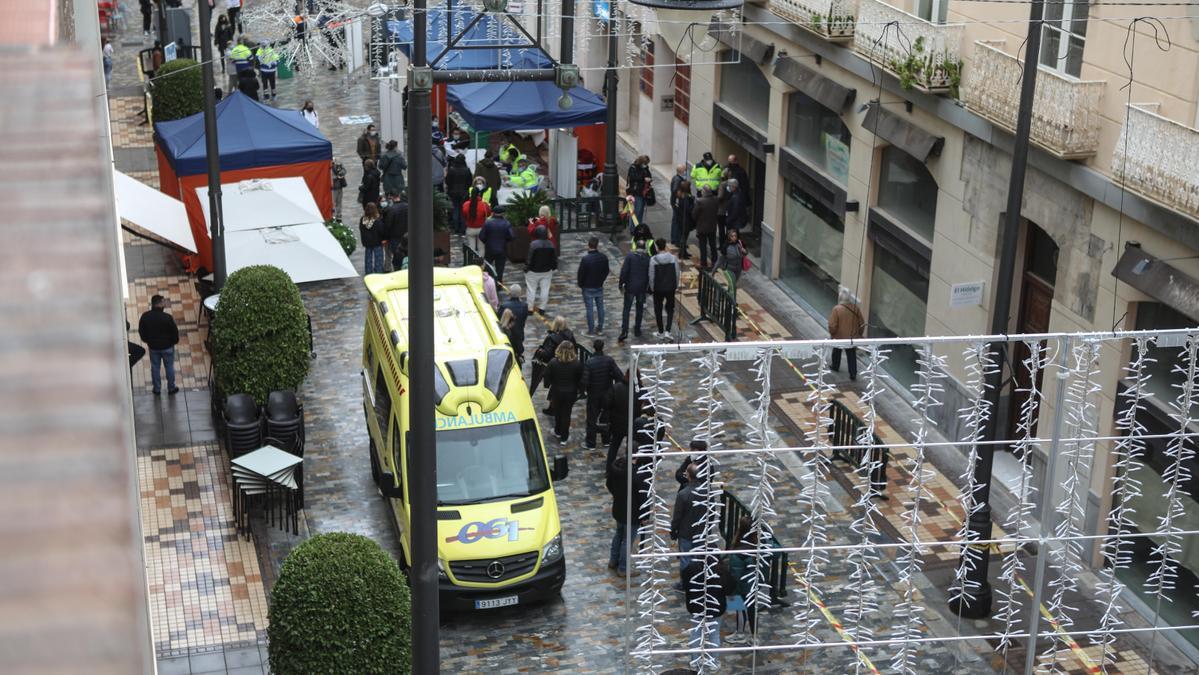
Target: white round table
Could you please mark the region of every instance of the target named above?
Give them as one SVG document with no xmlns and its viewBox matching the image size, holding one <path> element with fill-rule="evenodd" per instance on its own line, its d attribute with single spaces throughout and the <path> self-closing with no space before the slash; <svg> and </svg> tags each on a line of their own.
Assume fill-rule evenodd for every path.
<svg viewBox="0 0 1199 675">
<path fill-rule="evenodd" d="M 204 299 L 203 302 L 204 307 L 210 312 L 214 312 L 219 302 L 219 292 L 218 294 L 214 294 Z"/>
</svg>

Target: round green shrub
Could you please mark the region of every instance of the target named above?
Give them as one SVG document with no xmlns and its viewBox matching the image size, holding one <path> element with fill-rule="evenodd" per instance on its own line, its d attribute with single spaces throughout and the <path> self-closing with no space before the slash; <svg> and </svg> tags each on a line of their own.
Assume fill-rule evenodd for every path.
<svg viewBox="0 0 1199 675">
<path fill-rule="evenodd" d="M 171 121 L 187 117 L 202 111 L 204 103 L 204 93 L 201 69 L 197 65 L 196 61 L 189 59 L 176 59 L 161 65 L 156 74 L 152 88 L 153 117 L 156 122 Z"/>
<path fill-rule="evenodd" d="M 220 293 L 220 299 L 212 323 L 214 373 L 219 390 L 224 394 L 247 393 L 264 405 L 269 392 L 282 389 L 297 389 L 308 372 L 310 340 L 307 316 L 297 287 L 283 270 L 269 265 L 244 267 L 230 275 Z"/>
<path fill-rule="evenodd" d="M 356 250 L 357 244 L 357 240 L 350 228 L 341 221 L 336 219 L 332 219 L 325 222 L 328 230 L 338 242 L 347 256 L 351 255 Z"/>
<path fill-rule="evenodd" d="M 279 577 L 271 592 L 268 629 L 270 670 L 279 675 L 318 673 L 409 673 L 411 669 L 410 592 L 397 565 L 373 540 L 354 534 L 336 532 L 316 536 L 299 545 L 284 561 Z"/>
</svg>

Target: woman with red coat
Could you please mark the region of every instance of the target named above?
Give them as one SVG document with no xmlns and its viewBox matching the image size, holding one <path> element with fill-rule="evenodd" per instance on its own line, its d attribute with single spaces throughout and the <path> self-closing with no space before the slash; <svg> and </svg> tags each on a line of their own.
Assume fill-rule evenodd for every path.
<svg viewBox="0 0 1199 675">
<path fill-rule="evenodd" d="M 552 215 L 551 208 L 547 205 L 540 206 L 538 217 L 529 219 L 528 230 L 530 237 L 533 237 L 538 227 L 545 227 L 547 231 L 549 240 L 554 244 L 555 248 L 560 250 L 559 237 L 559 223 Z"/>
<path fill-rule="evenodd" d="M 466 240 L 473 250 L 479 253 L 479 236 L 486 221 L 492 214 L 492 210 L 484 195 L 484 191 L 477 186 L 471 189 L 470 198 L 462 204 L 462 218 Z"/>
</svg>

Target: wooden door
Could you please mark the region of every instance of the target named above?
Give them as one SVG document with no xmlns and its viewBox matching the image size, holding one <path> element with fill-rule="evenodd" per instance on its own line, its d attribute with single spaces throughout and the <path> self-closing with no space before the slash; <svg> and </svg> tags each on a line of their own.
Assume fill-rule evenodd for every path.
<svg viewBox="0 0 1199 675">
<path fill-rule="evenodd" d="M 1023 275 L 1023 280 L 1019 308 L 1019 315 L 1017 331 L 1023 334 L 1048 332 L 1054 288 L 1052 284 L 1031 271 L 1027 269 Z M 1013 388 L 1009 410 L 1008 439 L 1018 438 L 1018 427 L 1021 413 L 1021 409 L 1028 397 L 1028 391 L 1034 376 L 1039 391 L 1043 378 L 1043 369 L 1039 369 L 1034 373 L 1024 366 L 1024 360 L 1030 356 L 1031 352 L 1025 342 L 1019 342 L 1013 346 L 1011 354 L 1013 373 Z M 1035 416 L 1031 433 L 1036 434 Z"/>
</svg>

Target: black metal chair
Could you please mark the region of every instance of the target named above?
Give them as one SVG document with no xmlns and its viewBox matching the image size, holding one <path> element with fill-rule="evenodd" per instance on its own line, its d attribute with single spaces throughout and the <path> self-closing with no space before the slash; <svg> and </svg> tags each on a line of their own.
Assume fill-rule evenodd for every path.
<svg viewBox="0 0 1199 675">
<path fill-rule="evenodd" d="M 249 394 L 232 394 L 227 400 L 222 413 L 226 451 L 231 459 L 260 448 L 263 444 L 263 427 L 261 411 Z"/>
<path fill-rule="evenodd" d="M 277 441 L 269 444 L 302 458 L 304 454 L 305 435 L 303 406 L 298 401 L 294 392 L 290 390 L 272 391 L 268 396 L 265 412 L 266 435 L 268 442 L 273 439 Z M 297 484 L 299 488 L 299 498 L 300 508 L 303 508 L 303 468 L 302 464 L 297 472 Z"/>
</svg>

